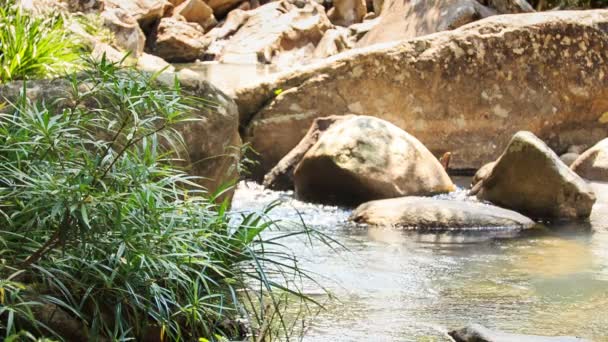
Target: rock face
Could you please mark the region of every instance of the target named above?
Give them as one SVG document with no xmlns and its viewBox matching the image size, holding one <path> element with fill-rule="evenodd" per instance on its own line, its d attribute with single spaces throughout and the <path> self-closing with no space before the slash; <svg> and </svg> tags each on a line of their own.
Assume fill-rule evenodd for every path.
<svg viewBox="0 0 608 342">
<path fill-rule="evenodd" d="M 306 153 L 294 171 L 294 180 L 296 196 L 302 200 L 325 203 L 355 205 L 371 200 L 413 195 L 429 195 L 453 191 L 455 187 L 446 173 L 437 160 L 417 139 L 395 126 L 385 121 L 367 116 L 359 116 L 333 124 Z"/>
<path fill-rule="evenodd" d="M 530 132 L 519 132 L 512 139 L 504 153 L 498 160 L 487 177 L 477 184 L 472 191 L 480 199 L 489 201 L 499 206 L 514 210 L 534 218 L 549 219 L 576 219 L 589 217 L 596 198 L 590 186 L 563 163 L 556 154 L 539 139 Z"/>
<path fill-rule="evenodd" d="M 588 150 L 586 151 L 574 161 L 571 167 L 572 170 L 585 179 L 597 181 L 608 182 L 608 139 L 604 139 Z"/>
<path fill-rule="evenodd" d="M 498 331 L 493 331 L 478 324 L 473 324 L 471 325 L 459 330 L 454 330 L 448 334 L 457 342 L 591 342 L 587 340 L 575 337 L 566 337 L 564 336 L 560 337 L 538 336 L 515 334 L 506 333 Z"/>
<path fill-rule="evenodd" d="M 295 169 L 308 150 L 316 144 L 320 138 L 322 134 L 335 124 L 355 117 L 346 115 L 347 116 L 333 116 L 315 119 L 306 135 L 295 148 L 286 155 L 264 178 L 263 186 L 275 190 L 292 190 L 294 186 L 293 178 Z"/>
<path fill-rule="evenodd" d="M 367 6 L 365 0 L 334 0 L 333 2 L 334 6 L 328 13 L 329 18 L 333 24 L 347 27 L 353 24 L 362 22 L 363 18 L 367 12 Z"/>
<path fill-rule="evenodd" d="M 169 62 L 191 62 L 203 56 L 205 51 L 205 45 L 203 41 L 204 30 L 199 24 L 180 21 L 174 18 L 163 18 L 158 26 L 157 37 L 154 46 L 154 50 L 155 54 Z"/>
<path fill-rule="evenodd" d="M 235 10 L 230 13 L 224 26 L 213 30 L 208 33 L 206 39 L 211 40 L 207 54 L 214 59 L 223 62 L 245 64 L 268 63 L 283 65 L 291 65 L 296 62 L 312 58 L 315 49 L 325 32 L 333 26 L 326 15 L 323 7 L 312 0 L 283 0 L 269 3 L 250 11 Z"/>
<path fill-rule="evenodd" d="M 373 115 L 397 125 L 416 137 L 436 155 L 452 152 L 451 169 L 476 169 L 488 161 L 496 159 L 505 148 L 513 134 L 521 130 L 532 131 L 556 151 L 564 151 L 571 145 L 592 144 L 608 136 L 608 124 L 599 120 L 608 109 L 608 10 L 592 10 L 588 11 L 534 13 L 491 17 L 452 31 L 446 31 L 400 43 L 346 52 L 323 63 L 310 66 L 236 93 L 246 140 L 262 155 L 258 176 L 269 170 L 299 142 L 315 118 L 343 114 Z M 277 88 L 284 91 L 277 97 L 273 92 Z"/>
<path fill-rule="evenodd" d="M 108 27 L 114 34 L 115 39 L 114 40 L 116 45 L 123 50 L 130 51 L 133 57 L 138 57 L 142 55 L 145 47 L 146 37 L 141 29 L 137 20 L 124 10 L 119 8 L 105 10 L 101 15 L 104 21 L 104 26 Z"/>
<path fill-rule="evenodd" d="M 480 203 L 448 200 L 420 197 L 403 197 L 399 198 L 381 200 L 364 203 L 355 210 L 351 217 L 352 221 L 377 226 L 386 226 L 428 230 L 521 230 L 531 228 L 536 225 L 534 221 L 516 212 Z"/>
<path fill-rule="evenodd" d="M 216 191 L 223 184 L 233 181 L 238 178 L 236 163 L 239 158 L 235 155 L 235 148 L 238 152 L 241 145 L 240 137 L 238 133 L 238 113 L 236 105 L 233 100 L 211 85 L 199 79 L 197 74 L 192 75 L 186 72 L 181 72 L 177 75 L 186 94 L 206 99 L 214 103 L 214 107 L 203 105 L 195 109 L 195 116 L 198 120 L 186 123 L 177 128 L 183 135 L 188 151 L 175 151 L 187 162 L 186 166 L 190 175 L 201 177 L 197 181 L 211 192 Z M 69 98 L 73 90 L 70 82 L 62 79 L 54 80 L 31 80 L 26 83 L 26 95 L 33 101 L 44 101 L 48 102 L 60 98 Z M 7 84 L 0 87 L 0 101 L 15 101 L 23 89 L 23 82 L 18 81 Z M 160 76 L 159 80 L 168 84 L 173 84 L 175 74 L 166 73 Z"/>
</svg>

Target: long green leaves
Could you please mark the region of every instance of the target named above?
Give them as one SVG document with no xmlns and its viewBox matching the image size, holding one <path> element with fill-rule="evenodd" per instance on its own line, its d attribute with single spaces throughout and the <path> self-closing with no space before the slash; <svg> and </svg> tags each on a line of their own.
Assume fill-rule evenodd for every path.
<svg viewBox="0 0 608 342">
<path fill-rule="evenodd" d="M 277 296 L 277 290 L 301 301 L 309 300 L 290 285 L 306 275 L 298 267 L 296 259 L 280 245 L 276 237 L 265 240 L 262 234 L 275 224 L 266 218 L 265 212 L 233 217 L 226 202 L 219 204 L 174 164 L 175 150 L 186 148 L 176 126 L 197 119 L 192 115 L 204 105 L 203 101 L 183 94 L 177 83 L 171 88 L 161 86 L 151 77 L 101 60 L 67 84 L 66 97 L 45 103 L 31 103 L 24 97 L 0 113 L 0 261 L 0 301 L 0 333 L 7 338 L 29 331 L 31 335 L 77 340 L 140 340 L 151 337 L 167 341 L 217 340 L 221 337 L 244 338 L 267 330 L 264 320 L 269 312 L 280 322 L 279 328 L 286 330 L 290 327 L 283 316 L 284 304 Z M 247 317 L 249 324 L 238 323 Z"/>
<path fill-rule="evenodd" d="M 16 5 L 0 5 L 0 83 L 16 79 L 44 77 L 52 77 L 77 69 L 80 55 L 83 50 L 76 38 L 69 30 L 64 27 L 64 19 L 58 15 L 43 17 L 35 17 L 25 13 Z"/>
</svg>

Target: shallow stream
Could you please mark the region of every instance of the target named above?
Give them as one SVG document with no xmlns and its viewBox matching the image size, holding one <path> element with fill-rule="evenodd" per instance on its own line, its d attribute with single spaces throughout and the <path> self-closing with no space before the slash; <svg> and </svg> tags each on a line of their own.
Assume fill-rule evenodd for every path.
<svg viewBox="0 0 608 342">
<path fill-rule="evenodd" d="M 608 341 L 608 214 L 608 184 L 594 184 L 599 199 L 590 222 L 538 230 L 508 239 L 498 239 L 488 236 L 422 234 L 387 228 L 367 228 L 355 226 L 347 221 L 351 210 L 298 202 L 290 192 L 275 192 L 263 189 L 257 184 L 243 182 L 239 185 L 233 204 L 233 211 L 257 210 L 277 199 L 283 203 L 271 212 L 271 217 L 282 221 L 282 229 L 289 230 L 302 219 L 310 226 L 322 231 L 345 246 L 348 250 L 336 250 L 317 243 L 311 249 L 304 239 L 292 239 L 287 244 L 299 258 L 304 268 L 316 273 L 316 277 L 337 299 L 328 302 L 327 310 L 319 314 L 310 325 L 303 341 L 449 341 L 445 332 L 472 323 L 480 323 L 488 327 L 511 332 L 547 335 L 574 335 L 598 341 Z M 327 296 L 313 284 L 306 284 L 305 289 L 308 294 L 322 300 Z M 465 197 L 461 191 L 452 196 Z"/>
</svg>

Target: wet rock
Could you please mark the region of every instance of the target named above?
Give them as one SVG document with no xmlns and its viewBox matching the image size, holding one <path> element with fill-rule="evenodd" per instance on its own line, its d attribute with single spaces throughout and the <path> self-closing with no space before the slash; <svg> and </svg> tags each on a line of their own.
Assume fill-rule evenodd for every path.
<svg viewBox="0 0 608 342">
<path fill-rule="evenodd" d="M 114 35 L 114 43 L 120 48 L 131 53 L 133 57 L 137 57 L 141 56 L 145 47 L 146 39 L 144 33 L 140 27 L 138 21 L 126 11 L 120 8 L 106 9 L 101 15 L 104 22 L 104 25 L 112 31 Z"/>
<path fill-rule="evenodd" d="M 591 342 L 581 338 L 574 337 L 558 336 L 553 337 L 545 336 L 536 336 L 530 335 L 514 334 L 491 330 L 478 324 L 473 324 L 464 328 L 450 332 L 449 335 L 457 342 Z"/>
<path fill-rule="evenodd" d="M 345 52 L 323 62 L 235 92 L 241 113 L 244 137 L 260 155 L 260 164 L 255 173 L 259 178 L 300 142 L 315 118 L 343 114 L 373 115 L 390 122 L 414 135 L 436 155 L 452 151 L 451 169 L 476 169 L 499 156 L 517 131 L 528 130 L 537 135 L 556 151 L 565 151 L 570 145 L 593 144 L 608 136 L 608 124 L 598 121 L 608 110 L 608 55 L 608 10 L 559 11 L 491 17 L 454 30 L 441 32 L 412 40 Z M 284 90 L 279 96 L 273 94 L 276 89 Z"/>
<path fill-rule="evenodd" d="M 337 204 L 356 205 L 371 200 L 414 195 L 430 195 L 453 191 L 455 187 L 447 174 L 438 161 L 417 139 L 390 123 L 370 116 L 357 116 L 332 125 L 304 155 L 294 171 L 294 184 L 297 197 L 306 201 Z"/>
<path fill-rule="evenodd" d="M 204 29 L 198 24 L 181 21 L 174 18 L 162 18 L 159 25 L 156 38 L 153 49 L 155 54 L 169 62 L 192 62 L 204 55 L 206 45 L 204 41 Z"/>
<path fill-rule="evenodd" d="M 333 24 L 341 26 L 347 27 L 353 24 L 360 23 L 364 20 L 363 19 L 367 12 L 367 6 L 365 0 L 334 0 L 333 3 L 334 7 L 328 12 L 328 16 Z"/>
<path fill-rule="evenodd" d="M 574 163 L 574 162 L 580 155 L 576 153 L 568 152 L 569 153 L 562 154 L 560 157 L 560 159 L 565 165 L 570 166 Z"/>
<path fill-rule="evenodd" d="M 480 199 L 489 201 L 499 206 L 517 211 L 534 218 L 549 219 L 564 219 L 569 220 L 589 217 L 591 210 L 596 199 L 594 192 L 588 184 L 565 165 L 552 150 L 533 134 L 529 132 L 518 132 L 513 137 L 502 156 L 498 160 L 487 177 L 480 182 L 472 191 Z"/>
<path fill-rule="evenodd" d="M 267 64 L 292 65 L 312 58 L 315 48 L 327 30 L 332 26 L 322 6 L 312 0 L 283 0 L 275 2 L 271 2 L 248 12 L 238 10 L 231 12 L 225 25 L 212 30 L 205 36 L 210 42 L 207 53 L 209 57 L 222 62 L 244 64 L 253 64 L 262 63 Z"/>
<path fill-rule="evenodd" d="M 179 16 L 183 17 L 186 21 L 196 23 L 200 25 L 204 30 L 209 30 L 217 25 L 217 21 L 213 13 L 213 9 L 206 4 L 203 0 L 187 0 L 177 6 L 173 11 L 173 16 Z"/>
<path fill-rule="evenodd" d="M 296 147 L 291 151 L 264 177 L 263 185 L 268 188 L 275 190 L 293 190 L 294 187 L 293 174 L 296 167 L 309 149 L 317 143 L 322 134 L 335 124 L 354 117 L 355 116 L 333 116 L 315 119 L 306 135 Z"/>
<path fill-rule="evenodd" d="M 604 139 L 578 157 L 571 165 L 572 170 L 585 179 L 596 181 L 608 182 L 608 139 Z"/>
<path fill-rule="evenodd" d="M 421 197 L 404 197 L 368 202 L 361 205 L 352 213 L 351 220 L 357 222 L 377 226 L 387 226 L 426 230 L 520 230 L 532 228 L 537 224 L 530 219 L 516 212 L 490 205 L 480 203 Z"/>
</svg>

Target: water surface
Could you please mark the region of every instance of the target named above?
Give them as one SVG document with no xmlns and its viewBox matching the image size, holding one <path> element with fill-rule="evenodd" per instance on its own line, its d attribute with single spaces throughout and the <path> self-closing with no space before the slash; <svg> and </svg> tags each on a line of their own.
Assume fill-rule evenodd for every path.
<svg viewBox="0 0 608 342">
<path fill-rule="evenodd" d="M 388 228 L 363 228 L 347 222 L 351 210 L 298 202 L 290 192 L 273 192 L 251 183 L 241 183 L 234 199 L 234 211 L 246 211 L 258 209 L 277 199 L 283 203 L 270 214 L 273 218 L 282 220 L 284 229 L 289 230 L 302 219 L 308 224 L 324 232 L 348 248 L 335 250 L 317 243 L 311 250 L 302 239 L 293 239 L 287 243 L 307 269 L 315 272 L 321 284 L 338 298 L 328 302 L 328 309 L 313 320 L 303 341 L 449 341 L 445 332 L 473 322 L 510 332 L 549 335 L 569 335 L 585 337 L 597 341 L 608 341 L 608 215 L 607 204 L 608 184 L 593 184 L 600 198 L 589 224 L 572 224 L 545 230 L 539 230 L 510 239 L 494 239 L 488 236 L 424 235 Z M 305 284 L 307 293 L 320 299 L 326 298 L 315 284 Z M 451 196 L 463 199 L 464 191 Z"/>
</svg>

